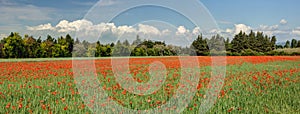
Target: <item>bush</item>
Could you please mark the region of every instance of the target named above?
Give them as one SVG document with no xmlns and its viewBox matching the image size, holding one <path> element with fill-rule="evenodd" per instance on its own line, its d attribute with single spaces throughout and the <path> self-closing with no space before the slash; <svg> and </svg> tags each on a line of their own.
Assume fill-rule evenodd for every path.
<svg viewBox="0 0 300 114">
<path fill-rule="evenodd" d="M 300 52 L 294 52 L 290 55 L 293 56 L 300 56 Z"/>
<path fill-rule="evenodd" d="M 244 49 L 241 53 L 242 56 L 260 56 L 265 54 L 263 53 L 259 52 L 261 53 L 251 50 L 252 49 L 246 49 L 245 51 Z"/>
</svg>

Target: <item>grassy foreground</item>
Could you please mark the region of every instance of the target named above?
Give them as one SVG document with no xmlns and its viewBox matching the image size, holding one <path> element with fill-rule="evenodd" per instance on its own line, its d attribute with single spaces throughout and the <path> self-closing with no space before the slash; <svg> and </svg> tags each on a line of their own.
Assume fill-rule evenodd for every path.
<svg viewBox="0 0 300 114">
<path fill-rule="evenodd" d="M 226 74 L 225 83 L 215 104 L 209 111 L 209 113 L 292 113 L 290 114 L 300 113 L 300 99 L 298 96 L 300 93 L 300 61 L 278 61 L 259 64 L 244 63 L 237 65 L 228 65 Z M 21 70 L 10 74 L 0 74 L 0 113 L 86 113 L 92 113 L 89 109 L 89 104 L 85 104 L 81 98 L 80 94 L 76 88 L 73 77 L 67 71 L 71 72 L 71 68 L 64 69 L 58 68 L 53 68 L 49 67 L 49 71 L 42 71 L 36 70 L 36 72 Z M 177 90 L 180 77 L 180 70 L 177 68 L 170 68 L 165 82 L 159 90 L 154 94 L 143 96 L 132 94 L 126 91 L 120 87 L 115 80 L 112 71 L 98 72 L 98 78 L 104 90 L 111 96 L 110 98 L 122 106 L 130 109 L 145 110 L 157 107 L 168 102 L 172 96 Z M 210 76 L 210 66 L 201 67 L 201 77 L 197 88 L 198 90 L 192 100 L 182 113 L 198 113 L 200 104 L 202 100 L 208 98 L 205 95 Z M 149 81 L 149 74 L 144 72 L 137 72 L 134 76 L 138 82 L 143 83 Z M 47 77 L 38 77 L 33 74 L 44 73 L 47 72 Z M 108 110 L 113 113 L 115 110 Z M 4 70 L 3 66 L 0 70 Z M 167 109 L 172 111 L 172 108 Z M 138 67 L 144 67 L 143 65 Z M 100 105 L 104 107 L 105 105 Z"/>
</svg>

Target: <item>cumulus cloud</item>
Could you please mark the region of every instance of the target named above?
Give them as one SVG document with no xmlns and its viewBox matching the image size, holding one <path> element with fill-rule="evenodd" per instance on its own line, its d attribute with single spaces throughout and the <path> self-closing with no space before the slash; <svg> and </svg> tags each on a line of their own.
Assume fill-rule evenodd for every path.
<svg viewBox="0 0 300 114">
<path fill-rule="evenodd" d="M 159 30 L 155 27 L 148 25 L 139 24 L 138 27 L 139 28 L 138 31 L 139 33 L 148 34 L 160 35 L 160 30 Z"/>
<path fill-rule="evenodd" d="M 164 36 L 165 37 L 172 37 L 169 35 L 174 35 L 176 31 L 176 30 L 167 29 L 161 30 L 155 26 L 143 24 L 139 24 L 135 26 L 131 26 L 125 25 L 117 26 L 113 23 L 104 23 L 94 24 L 91 22 L 87 20 L 79 20 L 73 21 L 61 20 L 58 24 L 53 26 L 49 23 L 47 24 L 43 24 L 35 26 L 27 26 L 27 30 L 35 34 L 41 35 L 42 34 L 48 34 L 50 33 L 54 35 L 61 35 L 70 34 L 77 37 L 82 40 L 95 41 L 89 39 L 99 39 L 104 38 L 111 41 L 117 38 L 135 38 L 137 34 L 139 34 L 141 38 L 142 37 L 149 39 L 153 37 L 156 38 L 161 38 L 162 41 Z M 178 28 L 179 32 L 184 34 L 189 33 L 189 30 L 188 30 L 183 26 L 179 27 Z"/>
<path fill-rule="evenodd" d="M 179 26 L 177 29 L 177 30 L 176 34 L 179 35 L 180 35 L 184 34 L 189 33 L 189 29 L 188 31 L 184 26 Z"/>
<path fill-rule="evenodd" d="M 28 29 L 26 30 L 34 31 L 47 30 L 53 30 L 56 28 L 52 27 L 53 26 L 49 23 L 47 24 L 45 24 L 31 27 L 29 26 L 25 27 Z"/>
<path fill-rule="evenodd" d="M 241 31 L 248 33 L 250 32 L 251 28 L 251 27 L 244 24 L 235 24 L 235 30 L 234 34 L 237 34 Z"/>
<path fill-rule="evenodd" d="M 196 35 L 199 35 L 201 32 L 199 27 L 196 27 L 194 28 L 192 33 Z"/>
<path fill-rule="evenodd" d="M 162 31 L 162 34 L 170 34 L 172 31 L 168 29 L 166 29 Z"/>
<path fill-rule="evenodd" d="M 59 32 L 70 32 L 79 30 L 81 28 L 87 28 L 93 26 L 93 25 L 90 21 L 84 20 L 79 20 L 71 22 L 70 22 L 66 20 L 63 20 L 59 22 L 55 27 L 58 31 Z"/>
<path fill-rule="evenodd" d="M 280 22 L 280 24 L 284 25 L 288 23 L 288 21 L 284 19 L 283 18 Z"/>
<path fill-rule="evenodd" d="M 234 31 L 231 29 L 227 28 L 225 32 L 228 33 L 232 33 Z"/>
<path fill-rule="evenodd" d="M 300 27 L 296 27 L 296 28 L 292 30 L 291 34 L 296 35 L 300 35 Z"/>
<path fill-rule="evenodd" d="M 171 42 L 171 44 L 176 44 L 181 45 L 185 40 L 193 41 L 198 35 L 202 33 L 205 38 L 209 38 L 213 35 L 219 34 L 225 38 L 233 38 L 235 34 L 237 34 L 241 31 L 248 33 L 252 30 L 255 32 L 257 31 L 261 31 L 265 34 L 271 36 L 276 35 L 279 41 L 283 41 L 287 39 L 292 37 L 296 37 L 300 35 L 300 27 L 292 29 L 284 28 L 278 24 L 274 25 L 261 25 L 257 27 L 251 27 L 245 24 L 235 24 L 232 28 L 216 29 L 201 31 L 199 27 L 196 27 L 192 29 L 188 29 L 184 26 L 179 26 L 174 28 L 170 28 L 160 29 L 154 25 L 138 24 L 135 26 L 122 25 L 118 26 L 113 23 L 103 23 L 95 24 L 87 20 L 79 20 L 73 21 L 61 20 L 58 24 L 53 26 L 49 23 L 35 26 L 27 26 L 27 30 L 34 34 L 46 34 L 50 33 L 54 35 L 64 35 L 67 33 L 77 37 L 81 40 L 94 41 L 88 39 L 101 39 L 101 41 L 106 42 L 116 41 L 118 39 L 128 39 L 129 41 L 136 38 L 136 34 L 140 36 L 140 38 L 155 40 L 162 40 L 167 42 Z"/>
<path fill-rule="evenodd" d="M 264 32 L 264 34 L 271 36 L 275 35 L 273 34 L 278 34 L 282 32 L 282 31 L 279 30 L 279 25 L 274 25 L 270 26 L 266 25 L 260 25 L 259 27 L 254 30 L 256 31 L 260 31 Z"/>
<path fill-rule="evenodd" d="M 125 33 L 136 33 L 137 31 L 134 27 L 130 26 L 128 26 L 124 25 L 126 26 L 121 26 L 117 27 L 117 30 L 122 32 L 122 34 Z"/>
<path fill-rule="evenodd" d="M 128 25 L 121 26 L 117 26 L 113 23 L 102 23 L 94 25 L 93 23 L 87 20 L 79 20 L 71 22 L 70 22 L 66 20 L 62 20 L 55 26 L 53 26 L 49 23 L 36 26 L 27 26 L 27 30 L 33 31 L 46 30 L 56 30 L 57 32 L 66 33 L 80 31 L 98 31 L 98 33 L 101 32 L 111 32 L 115 34 L 132 33 L 154 34 L 158 35 L 161 34 L 160 30 L 157 28 L 153 26 L 147 25 L 139 24 L 137 28 L 135 28 L 132 26 L 126 26 Z"/>
</svg>

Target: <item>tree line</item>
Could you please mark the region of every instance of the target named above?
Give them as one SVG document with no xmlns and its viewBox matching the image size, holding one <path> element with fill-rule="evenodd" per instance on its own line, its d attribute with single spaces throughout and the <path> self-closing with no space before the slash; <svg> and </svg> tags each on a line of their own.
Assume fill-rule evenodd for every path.
<svg viewBox="0 0 300 114">
<path fill-rule="evenodd" d="M 248 34 L 242 31 L 239 32 L 239 33 L 235 35 L 233 39 L 230 42 L 229 38 L 226 39 L 219 35 L 211 36 L 213 37 L 209 39 L 205 38 L 204 39 L 202 35 L 199 35 L 197 39 L 192 42 L 191 48 L 195 50 L 197 55 L 225 55 L 224 53 L 226 53 L 226 55 L 236 56 L 250 56 L 271 55 L 300 55 L 300 53 L 299 52 L 295 52 L 290 54 L 285 52 L 281 52 L 275 51 L 276 49 L 291 48 L 300 48 L 300 40 L 292 39 L 292 43 L 288 39 L 285 44 L 286 45 L 276 45 L 277 40 L 276 36 L 272 36 L 272 37 L 263 34 L 263 32 L 256 32 L 256 33 L 252 31 Z M 224 52 L 219 52 L 222 51 Z"/>
<path fill-rule="evenodd" d="M 183 47 L 171 45 L 167 45 L 164 41 L 143 40 L 137 35 L 136 39 L 131 44 L 127 39 L 122 42 L 120 40 L 115 43 L 103 44 L 99 41 L 92 43 L 85 40 L 81 41 L 77 39 L 73 39 L 69 34 L 57 38 L 53 38 L 52 36 L 48 35 L 46 39 L 42 41 L 41 37 L 37 38 L 37 39 L 33 37 L 28 35 L 20 36 L 19 33 L 12 33 L 7 37 L 3 38 L 0 42 L 0 58 L 43 58 L 66 57 L 93 57 L 128 56 L 165 56 L 188 55 L 196 55 L 200 56 L 215 55 L 224 55 L 222 54 L 242 56 L 240 55 L 286 55 L 282 52 L 277 52 L 273 50 L 283 48 L 300 48 L 300 40 L 292 39 L 290 43 L 290 40 L 286 41 L 285 45 L 276 45 L 276 37 L 274 36 L 271 37 L 263 34 L 263 32 L 256 32 L 256 33 L 252 31 L 248 34 L 241 31 L 240 33 L 235 35 L 233 39 L 230 42 L 229 38 L 226 39 L 219 35 L 212 36 L 210 39 L 204 38 L 201 34 L 195 39 L 189 47 Z M 299 53 L 295 53 L 292 55 L 300 55 Z"/>
</svg>

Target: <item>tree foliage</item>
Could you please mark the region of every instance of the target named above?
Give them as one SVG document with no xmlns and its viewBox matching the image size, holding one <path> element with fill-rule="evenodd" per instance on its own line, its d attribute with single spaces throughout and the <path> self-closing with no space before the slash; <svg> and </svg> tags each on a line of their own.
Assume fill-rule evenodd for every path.
<svg viewBox="0 0 300 114">
<path fill-rule="evenodd" d="M 231 43 L 232 47 L 230 50 L 230 51 L 239 53 L 246 50 L 251 50 L 257 52 L 261 52 L 263 53 L 271 51 L 275 49 L 276 47 L 276 40 L 277 40 L 275 36 L 270 37 L 266 35 L 265 35 L 261 32 L 254 33 L 252 30 L 249 34 L 245 34 L 247 33 L 241 31 L 241 32 L 234 37 Z"/>
<path fill-rule="evenodd" d="M 201 56 L 212 55 L 216 55 L 213 53 L 223 53 L 226 51 L 227 55 L 263 55 L 267 54 L 272 55 L 282 55 L 282 53 L 273 53 L 273 50 L 280 48 L 300 48 L 300 40 L 292 39 L 292 41 L 287 41 L 284 46 L 276 45 L 277 39 L 275 36 L 270 37 L 270 36 L 265 35 L 261 32 L 256 32 L 256 33 L 252 31 L 248 34 L 240 30 L 240 33 L 236 34 L 232 40 L 228 38 L 224 38 L 218 34 L 209 38 L 204 38 L 201 33 L 192 43 L 189 47 L 183 47 L 171 45 L 168 45 L 163 41 L 142 40 L 138 34 L 136 38 L 131 44 L 128 40 L 120 41 L 120 40 L 115 43 L 103 44 L 99 41 L 92 43 L 85 40 L 81 41 L 78 38 L 75 40 L 68 34 L 64 37 L 53 38 L 52 36 L 48 35 L 43 41 L 41 37 L 37 38 L 28 35 L 20 36 L 19 33 L 12 33 L 7 37 L 0 40 L 0 58 L 42 58 L 65 57 L 86 57 L 90 56 L 95 57 L 126 56 L 163 56 L 186 55 L 197 55 Z"/>
</svg>

